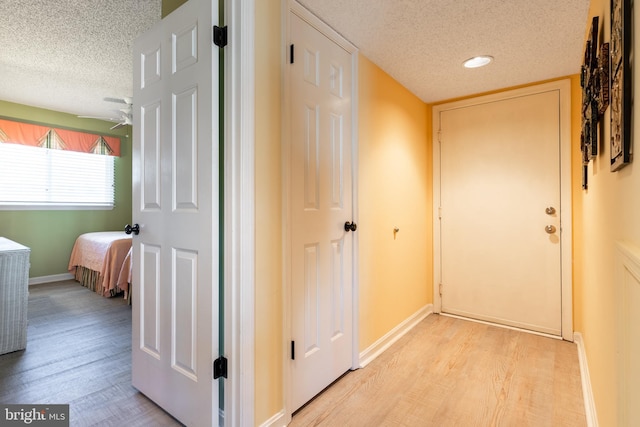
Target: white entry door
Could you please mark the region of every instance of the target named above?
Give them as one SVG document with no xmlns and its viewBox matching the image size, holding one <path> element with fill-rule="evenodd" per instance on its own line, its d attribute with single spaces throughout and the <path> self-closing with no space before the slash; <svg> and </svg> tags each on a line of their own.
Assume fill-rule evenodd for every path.
<svg viewBox="0 0 640 427">
<path fill-rule="evenodd" d="M 291 261 L 292 365 L 291 410 L 297 409 L 352 367 L 353 334 L 352 319 L 353 284 L 352 280 L 354 231 L 345 231 L 345 222 L 353 222 L 352 178 L 352 55 L 295 13 L 290 12 L 290 31 L 294 62 L 290 65 L 291 122 Z"/>
<path fill-rule="evenodd" d="M 498 323 L 559 336 L 562 332 L 562 234 L 561 171 L 562 134 L 560 90 L 545 90 L 541 92 L 478 100 L 441 108 L 436 123 L 439 127 L 440 179 L 440 294 L 442 312 Z"/>
<path fill-rule="evenodd" d="M 210 0 L 190 0 L 136 40 L 134 50 L 134 70 L 133 221 L 139 224 L 140 232 L 133 240 L 133 279 L 132 302 L 133 307 L 132 378 L 134 386 L 183 423 L 190 426 L 218 425 L 218 383 L 212 378 L 212 363 L 218 353 L 218 116 L 218 55 L 212 55 L 212 20 L 218 15 Z"/>
</svg>

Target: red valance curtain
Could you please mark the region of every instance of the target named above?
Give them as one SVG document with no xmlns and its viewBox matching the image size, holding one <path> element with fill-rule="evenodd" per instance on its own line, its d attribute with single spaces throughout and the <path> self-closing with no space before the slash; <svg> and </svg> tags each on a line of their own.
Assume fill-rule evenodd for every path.
<svg viewBox="0 0 640 427">
<path fill-rule="evenodd" d="M 81 152 L 116 156 L 120 156 L 120 139 L 116 137 L 100 135 L 33 124 L 0 119 L 0 142 L 11 143 L 48 148 Z"/>
</svg>

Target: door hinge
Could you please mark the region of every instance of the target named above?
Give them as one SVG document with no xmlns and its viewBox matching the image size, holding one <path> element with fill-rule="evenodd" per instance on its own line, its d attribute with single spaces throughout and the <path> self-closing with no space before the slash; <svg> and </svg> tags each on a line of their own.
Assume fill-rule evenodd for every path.
<svg viewBox="0 0 640 427">
<path fill-rule="evenodd" d="M 442 208 L 440 207 L 438 207 L 438 219 L 440 219 L 441 221 L 442 217 Z"/>
<path fill-rule="evenodd" d="M 228 40 L 227 31 L 227 26 L 221 27 L 217 26 L 213 26 L 213 40 L 214 44 L 221 48 L 224 48 L 227 44 Z"/>
<path fill-rule="evenodd" d="M 439 295 L 442 296 L 443 292 L 443 284 L 441 283 L 439 283 Z"/>
<path fill-rule="evenodd" d="M 438 138 L 438 143 L 442 143 L 441 142 L 442 131 L 440 130 L 439 129 L 437 134 Z"/>
<path fill-rule="evenodd" d="M 291 343 L 291 360 L 295 360 L 295 341 L 292 340 Z"/>
<path fill-rule="evenodd" d="M 291 44 L 290 47 L 290 64 L 293 64 L 294 62 L 294 44 Z"/>
<path fill-rule="evenodd" d="M 214 360 L 213 365 L 213 379 L 217 379 L 221 377 L 227 378 L 228 373 L 227 368 L 227 360 L 224 356 L 220 356 L 218 359 Z"/>
</svg>

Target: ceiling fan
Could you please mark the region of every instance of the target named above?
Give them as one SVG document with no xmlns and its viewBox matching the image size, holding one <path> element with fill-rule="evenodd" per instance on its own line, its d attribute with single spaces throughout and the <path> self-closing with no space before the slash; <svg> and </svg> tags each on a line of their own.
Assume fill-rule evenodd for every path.
<svg viewBox="0 0 640 427">
<path fill-rule="evenodd" d="M 126 125 L 132 125 L 132 97 L 127 97 L 119 98 L 105 97 L 104 101 L 117 103 L 124 104 L 124 107 L 116 110 L 112 110 L 120 117 L 116 117 L 82 116 L 77 116 L 80 118 L 87 118 L 103 120 L 115 122 L 117 124 L 110 128 L 112 130 L 117 129 Z"/>
</svg>

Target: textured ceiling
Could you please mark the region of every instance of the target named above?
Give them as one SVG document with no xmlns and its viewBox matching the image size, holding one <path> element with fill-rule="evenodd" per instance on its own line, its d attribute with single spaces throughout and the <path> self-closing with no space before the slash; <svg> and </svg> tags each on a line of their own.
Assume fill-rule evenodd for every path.
<svg viewBox="0 0 640 427">
<path fill-rule="evenodd" d="M 298 0 L 359 48 L 361 52 L 425 102 L 432 102 L 579 73 L 584 49 L 584 39 L 590 0 Z M 496 59 L 487 67 L 476 69 L 464 69 L 462 61 L 478 55 L 491 55 Z"/>
<path fill-rule="evenodd" d="M 0 99 L 79 115 L 114 116 L 112 111 L 123 106 L 118 104 L 103 102 L 104 97 L 130 97 L 132 93 L 133 40 L 161 18 L 161 0 L 0 0 Z"/>
<path fill-rule="evenodd" d="M 427 103 L 510 86 L 579 73 L 590 0 L 299 0 L 306 6 L 358 47 L 362 53 Z M 0 99 L 81 115 L 113 116 L 112 111 L 119 105 L 102 101 L 104 97 L 132 96 L 132 44 L 134 39 L 161 18 L 161 0 L 0 0 Z M 460 66 L 463 60 L 479 54 L 495 56 L 495 61 L 486 68 L 468 70 Z"/>
</svg>

